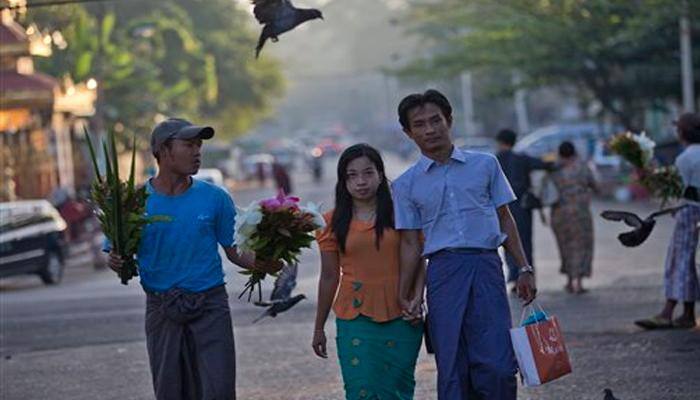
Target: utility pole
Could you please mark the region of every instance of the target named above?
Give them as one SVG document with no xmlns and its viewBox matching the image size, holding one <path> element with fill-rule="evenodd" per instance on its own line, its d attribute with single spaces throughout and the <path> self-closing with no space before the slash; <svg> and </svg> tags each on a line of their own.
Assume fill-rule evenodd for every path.
<svg viewBox="0 0 700 400">
<path fill-rule="evenodd" d="M 522 84 L 522 77 L 520 73 L 515 70 L 512 74 L 512 82 L 516 89 L 514 96 L 514 105 L 518 129 L 519 134 L 523 135 L 529 132 L 530 128 L 526 101 L 526 90 L 519 86 Z"/>
<path fill-rule="evenodd" d="M 680 39 L 681 61 L 682 83 L 683 107 L 685 112 L 695 112 L 695 102 L 692 57 L 691 36 L 691 31 L 690 22 L 688 16 L 689 13 L 687 0 L 683 0 L 682 9 L 679 23 L 680 27 Z"/>
<path fill-rule="evenodd" d="M 475 129 L 473 100 L 472 81 L 472 77 L 470 72 L 466 71 L 460 75 L 463 110 L 465 129 L 465 136 L 472 136 L 476 135 Z"/>
</svg>

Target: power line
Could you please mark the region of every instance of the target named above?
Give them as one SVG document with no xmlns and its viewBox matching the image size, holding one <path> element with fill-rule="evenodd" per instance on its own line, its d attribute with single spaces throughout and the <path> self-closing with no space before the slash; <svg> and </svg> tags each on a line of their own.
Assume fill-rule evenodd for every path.
<svg viewBox="0 0 700 400">
<path fill-rule="evenodd" d="M 7 4 L 0 5 L 0 10 L 6 9 L 11 10 L 16 10 L 26 8 L 32 8 L 48 6 L 58 6 L 70 4 L 90 3 L 94 2 L 98 2 L 117 1 L 115 0 L 52 0 L 54 1 L 35 2 L 31 3 L 21 4 L 14 5 L 14 6 Z"/>
</svg>

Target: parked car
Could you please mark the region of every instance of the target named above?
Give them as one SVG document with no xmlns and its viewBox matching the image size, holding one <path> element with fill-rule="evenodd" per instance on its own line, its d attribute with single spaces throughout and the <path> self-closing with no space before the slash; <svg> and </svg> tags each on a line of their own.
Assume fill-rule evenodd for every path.
<svg viewBox="0 0 700 400">
<path fill-rule="evenodd" d="M 569 141 L 573 143 L 582 159 L 589 160 L 599 157 L 617 157 L 606 153 L 600 148 L 612 135 L 620 130 L 613 127 L 591 122 L 560 124 L 547 126 L 537 129 L 524 137 L 516 143 L 514 150 L 545 159 L 552 159 L 556 158 L 559 145 L 564 141 Z M 596 163 L 608 164 L 613 162 L 609 159 L 594 159 Z"/>
<path fill-rule="evenodd" d="M 606 144 L 611 136 L 621 130 L 621 128 L 592 122 L 584 122 L 580 123 L 560 124 L 547 126 L 536 130 L 517 141 L 514 150 L 520 152 L 549 161 L 557 160 L 558 147 L 564 140 L 573 143 L 581 159 L 588 162 L 593 169 L 599 183 L 600 193 L 604 196 L 611 196 L 617 186 L 622 181 L 624 173 L 620 157 L 612 153 Z"/>
<path fill-rule="evenodd" d="M 21 201 L 0 203 L 0 277 L 5 277 L 24 274 L 37 274 L 45 284 L 58 284 L 62 278 L 67 250 L 65 242 L 65 236 L 67 224 L 56 209 L 46 200 Z"/>
<path fill-rule="evenodd" d="M 480 152 L 494 154 L 496 153 L 496 142 L 493 137 L 477 136 L 468 136 L 466 137 L 460 137 L 455 140 L 455 145 L 463 150 Z"/>
</svg>

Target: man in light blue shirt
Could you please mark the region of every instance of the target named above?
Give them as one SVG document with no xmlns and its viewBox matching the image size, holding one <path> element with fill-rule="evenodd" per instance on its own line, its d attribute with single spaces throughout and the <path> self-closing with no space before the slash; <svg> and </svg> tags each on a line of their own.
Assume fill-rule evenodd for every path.
<svg viewBox="0 0 700 400">
<path fill-rule="evenodd" d="M 528 304 L 535 298 L 536 292 L 533 270 L 528 264 L 508 204 L 516 198 L 496 158 L 489 154 L 459 150 L 453 145 L 451 137 L 452 109 L 446 97 L 434 90 L 408 96 L 399 105 L 399 118 L 404 131 L 420 148 L 422 157 L 393 183 L 396 229 L 401 230 L 401 263 L 400 300 L 406 318 L 413 318 L 418 312 L 422 295 L 422 284 L 421 257 L 429 258 L 427 276 L 428 326 L 438 368 L 438 400 L 462 400 L 480 398 L 498 400 L 515 400 L 517 387 L 515 376 L 517 368 L 509 333 L 511 319 L 501 261 L 496 249 L 503 245 L 521 268 L 517 284 L 518 295 Z M 420 235 L 422 231 L 425 241 L 421 247 Z"/>
<path fill-rule="evenodd" d="M 280 269 L 281 262 L 264 263 L 256 260 L 254 254 L 238 254 L 234 241 L 235 206 L 226 190 L 192 177 L 200 167 L 202 141 L 213 137 L 215 131 L 210 127 L 197 126 L 183 119 L 171 118 L 157 124 L 151 135 L 151 149 L 158 163 L 158 174 L 147 182 L 146 214 L 162 217 L 144 227 L 137 256 L 141 283 L 147 295 L 146 318 L 146 341 L 156 400 L 214 399 L 235 399 L 235 358 L 232 325 L 221 260 L 217 246 L 222 246 L 229 260 L 245 269 L 256 269 L 271 273 Z M 118 273 L 122 265 L 121 255 L 111 252 L 110 267 Z"/>
</svg>

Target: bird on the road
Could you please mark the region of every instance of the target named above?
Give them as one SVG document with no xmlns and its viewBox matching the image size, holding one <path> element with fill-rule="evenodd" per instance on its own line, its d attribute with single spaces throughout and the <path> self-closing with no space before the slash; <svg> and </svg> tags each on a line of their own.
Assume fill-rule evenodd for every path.
<svg viewBox="0 0 700 400">
<path fill-rule="evenodd" d="M 270 296 L 270 302 L 256 302 L 255 305 L 263 307 L 269 307 L 260 316 L 252 322 L 255 323 L 267 316 L 274 317 L 278 314 L 288 310 L 307 297 L 302 294 L 291 296 L 293 290 L 296 286 L 296 280 L 298 269 L 298 264 L 294 263 L 290 263 L 285 265 L 280 272 L 279 275 L 275 281 L 273 290 Z"/>
<path fill-rule="evenodd" d="M 604 395 L 604 400 L 621 400 L 614 396 L 612 390 L 608 388 L 606 388 L 604 389 L 605 397 Z"/>
<path fill-rule="evenodd" d="M 656 223 L 655 218 L 667 214 L 671 214 L 676 212 L 685 206 L 680 206 L 661 210 L 654 212 L 644 219 L 631 212 L 610 210 L 603 211 L 601 215 L 604 219 L 612 221 L 623 221 L 626 225 L 634 228 L 633 230 L 619 234 L 618 239 L 624 246 L 631 247 L 636 247 L 643 243 L 649 236 Z"/>
<path fill-rule="evenodd" d="M 294 7 L 291 0 L 252 0 L 254 7 L 254 14 L 259 23 L 264 25 L 256 49 L 256 57 L 257 59 L 267 39 L 271 39 L 274 43 L 278 41 L 278 36 L 295 28 L 299 25 L 307 21 L 315 19 L 323 19 L 322 13 L 317 9 L 302 9 Z"/>
</svg>

